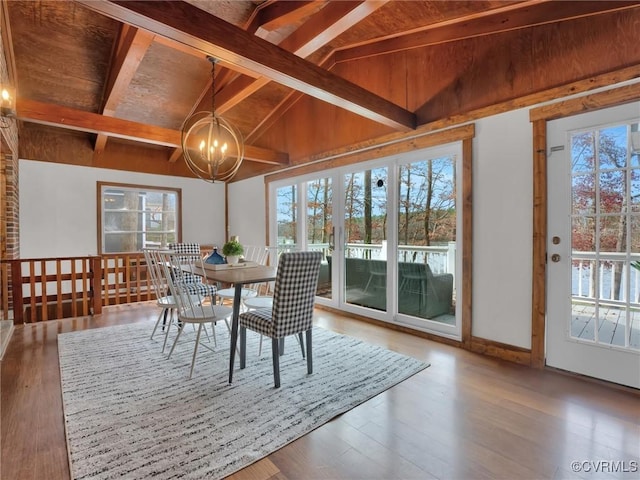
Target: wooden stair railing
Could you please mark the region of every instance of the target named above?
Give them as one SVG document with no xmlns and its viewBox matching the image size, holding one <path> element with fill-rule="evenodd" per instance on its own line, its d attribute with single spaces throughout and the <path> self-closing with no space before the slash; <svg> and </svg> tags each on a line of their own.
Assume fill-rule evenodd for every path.
<svg viewBox="0 0 640 480">
<path fill-rule="evenodd" d="M 1 262 L 11 268 L 11 287 L 13 316 L 14 324 L 28 323 L 101 313 L 103 306 L 115 305 L 155 299 L 147 275 L 142 252 L 129 254 L 111 254 L 99 256 L 5 260 Z"/>
</svg>

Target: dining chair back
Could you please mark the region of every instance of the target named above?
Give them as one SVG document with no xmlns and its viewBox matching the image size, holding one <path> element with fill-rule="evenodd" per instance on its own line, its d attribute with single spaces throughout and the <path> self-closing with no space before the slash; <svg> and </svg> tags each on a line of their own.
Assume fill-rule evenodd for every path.
<svg viewBox="0 0 640 480">
<path fill-rule="evenodd" d="M 269 251 L 266 246 L 250 246 L 244 246 L 244 261 L 256 263 L 260 265 L 266 265 L 268 260 L 268 255 Z M 241 292 L 242 309 L 244 310 L 245 306 L 244 302 L 248 299 L 258 296 L 261 285 L 257 284 L 248 284 L 243 286 Z M 228 288 L 220 288 L 217 293 L 219 303 L 230 302 L 234 301 L 235 290 L 232 286 Z"/>
<path fill-rule="evenodd" d="M 280 254 L 275 282 L 272 308 L 250 310 L 239 315 L 240 337 L 241 369 L 245 367 L 246 359 L 246 328 L 272 339 L 272 353 L 275 388 L 280 387 L 279 357 L 282 347 L 280 340 L 291 335 L 297 335 L 300 340 L 303 356 L 305 355 L 304 343 L 306 343 L 307 370 L 310 375 L 313 371 L 312 362 L 312 339 L 313 311 L 322 255 L 320 252 L 294 252 Z M 306 335 L 306 342 L 301 341 L 303 331 Z"/>
<path fill-rule="evenodd" d="M 198 286 L 191 281 L 190 275 L 195 275 L 199 268 L 203 268 L 203 258 L 198 254 L 192 254 L 173 252 L 164 252 L 164 259 L 162 263 L 172 296 L 175 298 L 179 323 L 178 331 L 168 356 L 169 359 L 173 353 L 186 325 L 190 324 L 197 325 L 196 336 L 189 377 L 192 377 L 197 351 L 200 344 L 212 350 L 208 345 L 201 343 L 201 334 L 203 330 L 207 333 L 205 325 L 209 323 L 212 328 L 215 343 L 215 326 L 218 320 L 223 320 L 230 331 L 228 319 L 232 312 L 231 307 L 217 305 L 212 301 L 204 301 L 198 290 Z M 213 290 L 215 296 L 215 286 L 209 285 Z"/>
<path fill-rule="evenodd" d="M 148 275 L 151 281 L 153 290 L 156 297 L 157 306 L 162 309 L 155 324 L 151 336 L 152 340 L 162 320 L 162 329 L 165 333 L 165 340 L 163 346 L 163 352 L 166 345 L 168 331 L 173 320 L 176 303 L 166 278 L 162 264 L 163 260 L 162 253 L 166 251 L 153 248 L 143 248 L 143 252 L 146 262 Z"/>
<path fill-rule="evenodd" d="M 201 252 L 199 243 L 189 243 L 172 243 L 168 245 L 169 250 L 177 254 L 175 258 L 180 263 L 184 265 L 191 265 L 191 271 L 183 267 L 180 273 L 182 282 L 190 284 L 190 289 L 192 293 L 196 293 L 200 295 L 210 297 L 214 304 L 217 292 L 217 287 L 203 282 L 203 277 L 196 273 L 191 273 L 197 263 L 199 266 L 205 264 L 202 260 Z M 198 263 L 198 256 L 200 260 Z"/>
</svg>

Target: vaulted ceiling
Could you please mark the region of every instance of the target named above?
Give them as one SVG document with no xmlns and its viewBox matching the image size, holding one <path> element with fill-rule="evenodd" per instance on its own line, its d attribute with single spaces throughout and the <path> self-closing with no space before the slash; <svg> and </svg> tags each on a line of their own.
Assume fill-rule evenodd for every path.
<svg viewBox="0 0 640 480">
<path fill-rule="evenodd" d="M 183 163 L 179 132 L 184 119 L 198 110 L 211 110 L 211 65 L 206 57 L 211 54 L 219 60 L 215 68 L 215 110 L 240 128 L 246 143 L 246 159 L 236 178 L 244 178 L 302 163 L 323 152 L 396 132 L 409 132 L 447 118 L 554 89 L 609 72 L 623 71 L 620 80 L 638 75 L 628 68 L 640 64 L 637 29 L 640 18 L 640 1 L 559 1 L 539 0 L 511 1 L 286 1 L 192 0 L 185 2 L 85 0 L 70 1 L 50 0 L 30 1 L 2 0 L 4 51 L 10 78 L 17 84 L 20 157 L 171 175 L 190 175 Z"/>
</svg>

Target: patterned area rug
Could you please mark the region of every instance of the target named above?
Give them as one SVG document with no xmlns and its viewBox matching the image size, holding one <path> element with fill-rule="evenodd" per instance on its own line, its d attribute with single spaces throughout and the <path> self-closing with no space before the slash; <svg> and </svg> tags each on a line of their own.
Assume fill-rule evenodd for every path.
<svg viewBox="0 0 640 480">
<path fill-rule="evenodd" d="M 224 477 L 247 466 L 427 367 L 424 362 L 317 327 L 314 328 L 313 347 L 314 374 L 306 375 L 306 362 L 294 337 L 288 338 L 281 364 L 281 389 L 273 388 L 270 340 L 266 338 L 263 356 L 258 357 L 258 337 L 248 332 L 246 370 L 235 369 L 233 385 L 228 384 L 229 336 L 223 324 L 216 327 L 217 345 L 214 352 L 200 347 L 192 380 L 187 379 L 194 343 L 184 334 L 171 359 L 161 353 L 161 334 L 150 340 L 151 324 L 134 324 L 62 334 L 58 336 L 65 423 L 72 479 L 157 478 L 215 479 Z"/>
</svg>

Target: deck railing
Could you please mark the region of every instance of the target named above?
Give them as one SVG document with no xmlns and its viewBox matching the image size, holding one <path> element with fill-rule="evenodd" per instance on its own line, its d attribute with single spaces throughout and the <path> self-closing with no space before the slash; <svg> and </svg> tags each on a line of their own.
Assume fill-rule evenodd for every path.
<svg viewBox="0 0 640 480">
<path fill-rule="evenodd" d="M 13 313 L 14 324 L 28 323 L 101 313 L 102 306 L 130 303 L 149 300 L 154 298 L 150 283 L 147 277 L 143 253 L 138 253 L 95 256 L 6 260 L 2 262 L 3 282 L 2 288 L 8 298 L 7 278 L 6 271 L 11 270 L 11 307 L 5 299 L 7 311 Z"/>
<path fill-rule="evenodd" d="M 572 297 L 574 301 L 591 302 L 597 299 L 614 304 L 627 302 L 638 305 L 640 301 L 640 271 L 629 264 L 640 260 L 640 254 L 632 254 L 629 260 L 625 253 L 609 252 L 601 252 L 597 255 L 593 252 L 579 252 L 573 251 L 572 256 Z"/>
<path fill-rule="evenodd" d="M 414 246 L 400 245 L 398 248 L 398 261 L 416 263 L 428 263 L 433 273 L 450 273 L 455 274 L 455 262 L 456 242 L 448 242 L 447 244 L 434 246 Z M 386 259 L 386 245 L 382 244 L 371 244 L 349 243 L 345 245 L 345 257 L 350 258 L 373 259 Z M 317 243 L 309 246 L 309 250 L 322 252 L 325 257 L 332 254 L 328 243 Z M 296 246 L 293 244 L 287 244 L 279 251 L 291 250 L 295 250 Z"/>
</svg>

